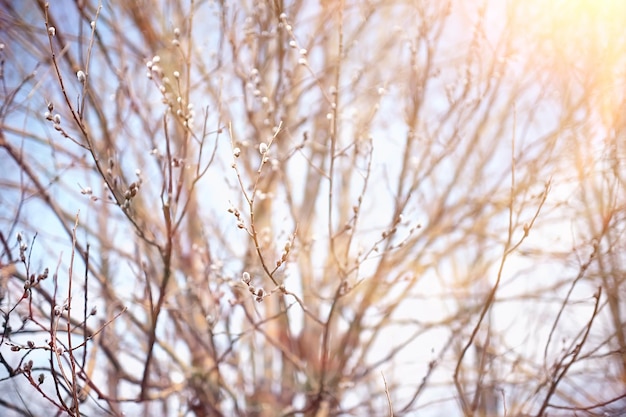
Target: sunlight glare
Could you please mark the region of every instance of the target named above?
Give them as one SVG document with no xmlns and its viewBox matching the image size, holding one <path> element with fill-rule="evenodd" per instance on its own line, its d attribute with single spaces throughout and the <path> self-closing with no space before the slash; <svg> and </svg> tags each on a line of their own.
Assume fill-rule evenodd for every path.
<svg viewBox="0 0 626 417">
<path fill-rule="evenodd" d="M 516 13 L 521 20 L 520 25 L 523 29 L 523 21 L 540 21 L 538 32 L 530 35 L 530 47 L 534 47 L 539 61 L 548 58 L 547 67 L 556 72 L 555 76 L 565 81 L 572 77 L 591 95 L 587 98 L 596 102 L 598 114 L 604 126 L 610 127 L 615 123 L 623 101 L 624 86 L 616 85 L 616 80 L 621 78 L 626 67 L 626 32 L 623 27 L 626 22 L 626 2 L 619 0 L 560 0 L 550 1 L 536 0 L 532 1 L 518 0 L 515 6 Z"/>
</svg>

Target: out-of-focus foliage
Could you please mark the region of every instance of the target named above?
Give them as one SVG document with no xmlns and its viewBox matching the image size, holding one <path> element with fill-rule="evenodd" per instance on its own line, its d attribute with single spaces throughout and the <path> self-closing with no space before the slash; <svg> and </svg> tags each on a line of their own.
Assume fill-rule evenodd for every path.
<svg viewBox="0 0 626 417">
<path fill-rule="evenodd" d="M 626 56 L 626 7 L 614 1 L 365 1 L 358 0 L 283 1 L 22 1 L 0 0 L 0 308 L 3 326 L 0 341 L 0 406 L 3 414 L 38 415 L 53 409 L 61 415 L 328 416 L 351 415 L 601 415 L 623 409 L 626 380 L 626 336 L 624 332 L 624 103 Z"/>
</svg>

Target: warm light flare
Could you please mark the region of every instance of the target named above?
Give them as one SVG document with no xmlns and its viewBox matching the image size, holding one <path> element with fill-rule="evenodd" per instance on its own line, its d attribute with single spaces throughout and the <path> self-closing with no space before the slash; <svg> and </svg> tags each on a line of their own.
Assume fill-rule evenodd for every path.
<svg viewBox="0 0 626 417">
<path fill-rule="evenodd" d="M 624 95 L 624 86 L 622 82 L 626 66 L 626 1 L 618 0 L 556 0 L 552 1 L 536 0 L 532 1 L 520 0 L 515 4 L 515 10 L 520 26 L 524 28 L 524 21 L 534 23 L 528 27 L 537 28 L 534 33 L 529 33 L 529 49 L 523 52 L 536 55 L 537 65 L 552 73 L 557 83 L 561 81 L 563 86 L 571 86 L 572 80 L 581 87 L 589 100 L 594 102 L 601 120 L 606 127 L 613 126 L 620 110 Z"/>
</svg>

